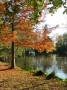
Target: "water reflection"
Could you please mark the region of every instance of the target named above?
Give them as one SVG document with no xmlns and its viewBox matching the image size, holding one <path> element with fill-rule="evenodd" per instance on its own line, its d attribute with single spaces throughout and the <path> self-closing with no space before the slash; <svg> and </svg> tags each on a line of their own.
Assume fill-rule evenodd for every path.
<svg viewBox="0 0 67 90">
<path fill-rule="evenodd" d="M 62 61 L 60 64 L 58 63 L 56 57 L 58 56 L 54 55 L 53 56 L 53 61 L 51 67 L 47 68 L 46 71 L 47 73 L 51 73 L 53 70 L 55 72 L 57 76 L 64 79 L 65 78 L 67 78 L 67 76 L 64 72 L 63 68 L 60 69 L 58 66 L 61 65 Z M 65 60 L 64 61 L 65 63 Z"/>
<path fill-rule="evenodd" d="M 17 66 L 18 66 L 25 70 L 41 70 L 45 72 L 50 73 L 53 71 L 55 71 L 56 75 L 59 77 L 65 79 L 63 78 L 67 78 L 67 57 L 60 57 L 54 54 L 53 54 L 46 56 L 47 55 L 42 55 L 36 56 L 34 55 L 22 57 L 16 57 L 16 62 Z"/>
</svg>

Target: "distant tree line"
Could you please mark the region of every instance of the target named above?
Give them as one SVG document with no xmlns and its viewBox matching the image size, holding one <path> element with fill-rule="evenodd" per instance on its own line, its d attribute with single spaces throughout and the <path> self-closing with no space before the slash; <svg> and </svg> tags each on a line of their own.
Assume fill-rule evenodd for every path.
<svg viewBox="0 0 67 90">
<path fill-rule="evenodd" d="M 62 54 L 66 55 L 67 53 L 67 33 L 64 34 L 58 37 L 58 40 L 56 44 L 56 53 L 58 54 Z"/>
</svg>

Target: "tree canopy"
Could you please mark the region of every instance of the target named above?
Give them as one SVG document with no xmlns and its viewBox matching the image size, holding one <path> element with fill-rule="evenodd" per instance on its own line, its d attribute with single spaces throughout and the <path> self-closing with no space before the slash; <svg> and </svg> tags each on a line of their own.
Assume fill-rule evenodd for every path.
<svg viewBox="0 0 67 90">
<path fill-rule="evenodd" d="M 67 33 L 64 33 L 64 34 L 58 37 L 58 40 L 56 44 L 56 49 L 58 50 L 56 50 L 59 54 L 63 54 L 66 55 L 67 53 Z"/>
<path fill-rule="evenodd" d="M 0 3 L 0 42 L 4 44 L 4 43 L 7 44 L 11 44 L 12 42 L 12 63 L 14 63 L 14 45 L 28 47 L 35 49 L 41 52 L 44 50 L 51 51 L 53 48 L 52 42 L 49 39 L 47 35 L 48 35 L 49 31 L 45 28 L 43 28 L 43 32 L 40 31 L 39 33 L 37 30 L 37 33 L 33 31 L 33 26 L 38 23 L 38 19 L 42 16 L 42 10 L 45 10 L 43 9 L 48 8 L 48 11 L 49 9 L 49 11 L 54 13 L 55 11 L 56 10 L 63 5 L 65 8 L 65 13 L 67 9 L 66 5 L 65 7 L 66 3 L 66 0 L 65 1 L 59 0 L 44 0 L 46 1 L 42 0 L 1 0 Z M 53 5 L 50 7 L 49 8 L 47 7 L 49 5 Z M 15 65 L 11 66 L 14 67 L 14 66 Z"/>
<path fill-rule="evenodd" d="M 0 38 L 0 42 L 5 43 L 7 42 L 7 44 L 11 43 L 13 41 L 15 43 L 17 44 L 15 45 L 29 46 L 27 47 L 38 49 L 36 50 L 42 51 L 46 49 L 47 50 L 51 48 L 52 44 L 48 39 L 47 37 L 48 31 L 49 30 L 44 29 L 43 32 L 45 33 L 42 33 L 43 36 L 41 38 L 40 34 L 41 35 L 41 31 L 36 33 L 33 32 L 33 30 L 32 26 L 36 24 L 38 21 L 38 17 L 42 16 L 41 15 L 41 13 L 44 8 L 46 4 L 44 1 L 45 0 L 36 0 L 38 1 L 33 0 L 29 1 L 31 0 L 7 0 L 5 1 L 0 3 L 1 4 L 0 7 L 1 11 L 0 18 L 1 21 L 0 26 L 0 34 L 1 32 Z M 36 42 L 35 40 L 36 37 Z M 37 43 L 37 48 L 36 46 Z M 46 42 L 45 40 L 46 38 Z"/>
</svg>

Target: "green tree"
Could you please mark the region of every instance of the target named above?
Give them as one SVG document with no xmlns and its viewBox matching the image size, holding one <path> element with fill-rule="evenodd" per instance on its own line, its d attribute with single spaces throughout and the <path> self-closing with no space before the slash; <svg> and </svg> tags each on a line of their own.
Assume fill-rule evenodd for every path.
<svg viewBox="0 0 67 90">
<path fill-rule="evenodd" d="M 60 53 L 65 53 L 66 55 L 67 51 L 67 33 L 64 34 L 58 37 L 58 42 L 56 44 L 57 51 Z"/>
</svg>

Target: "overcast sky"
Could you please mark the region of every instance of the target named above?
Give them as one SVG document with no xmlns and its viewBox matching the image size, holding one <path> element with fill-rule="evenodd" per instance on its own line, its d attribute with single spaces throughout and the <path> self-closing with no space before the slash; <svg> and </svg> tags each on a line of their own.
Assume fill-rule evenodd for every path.
<svg viewBox="0 0 67 90">
<path fill-rule="evenodd" d="M 65 14 L 63 14 L 63 12 L 64 8 L 60 8 L 52 17 L 50 14 L 47 14 L 46 18 L 46 22 L 45 23 L 51 26 L 54 26 L 58 24 L 60 27 L 55 30 L 52 31 L 53 34 L 57 34 L 55 33 L 60 34 L 64 34 L 62 33 L 66 32 L 67 25 L 66 27 L 67 21 L 67 15 Z"/>
<path fill-rule="evenodd" d="M 67 14 L 63 14 L 64 8 L 63 7 L 59 9 L 57 10 L 59 11 L 55 12 L 55 15 L 54 13 L 52 17 L 51 14 L 46 14 L 46 17 L 44 17 L 45 15 L 44 14 L 46 13 L 43 13 L 43 18 L 41 18 L 45 21 L 43 22 L 41 22 L 41 23 L 37 25 L 39 29 L 45 26 L 45 25 L 49 26 L 49 28 L 53 27 L 57 25 L 59 25 L 59 27 L 53 30 L 52 31 L 50 35 L 52 36 L 61 35 L 64 33 L 66 33 L 67 31 L 66 32 L 67 26 Z M 44 12 L 45 12 L 45 11 L 44 10 Z"/>
</svg>

